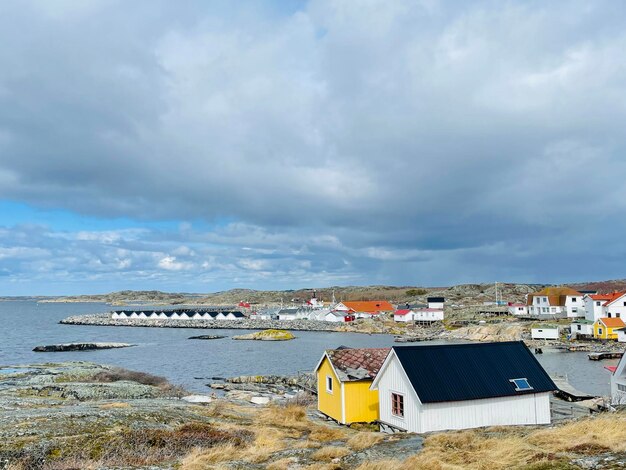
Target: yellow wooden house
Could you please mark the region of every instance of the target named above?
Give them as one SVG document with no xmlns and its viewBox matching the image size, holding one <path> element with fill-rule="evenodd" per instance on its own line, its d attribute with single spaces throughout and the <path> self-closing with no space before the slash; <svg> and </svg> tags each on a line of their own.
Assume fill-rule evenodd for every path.
<svg viewBox="0 0 626 470">
<path fill-rule="evenodd" d="M 379 417 L 378 390 L 370 390 L 370 386 L 389 352 L 389 348 L 340 348 L 325 351 L 315 369 L 317 380 L 318 411 L 342 424 L 363 423 L 375 422 Z"/>
<path fill-rule="evenodd" d="M 608 318 L 604 317 L 598 319 L 594 324 L 594 338 L 601 339 L 617 340 L 618 335 L 617 331 L 618 329 L 626 327 L 626 325 L 621 318 Z"/>
</svg>

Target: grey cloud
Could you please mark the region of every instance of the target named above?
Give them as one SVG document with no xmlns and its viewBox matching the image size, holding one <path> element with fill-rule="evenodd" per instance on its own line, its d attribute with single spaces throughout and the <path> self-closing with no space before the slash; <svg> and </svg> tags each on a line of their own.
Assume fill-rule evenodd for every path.
<svg viewBox="0 0 626 470">
<path fill-rule="evenodd" d="M 174 8 L 166 2 L 84 2 L 78 10 L 71 4 L 4 2 L 0 15 L 0 197 L 104 217 L 214 221 L 226 217 L 252 229 L 248 233 L 167 234 L 173 239 L 219 245 L 234 235 L 241 247 L 276 250 L 279 258 L 307 246 L 312 265 L 302 271 L 354 276 L 400 279 L 400 273 L 420 279 L 440 280 L 452 266 L 468 266 L 468 274 L 495 276 L 499 269 L 495 258 L 519 252 L 520 271 L 513 274 L 525 280 L 554 275 L 574 252 L 559 242 L 552 272 L 537 272 L 532 260 L 549 244 L 565 236 L 580 249 L 605 238 L 598 227 L 608 214 L 623 210 L 624 137 L 626 70 L 624 63 L 626 7 L 614 2 L 421 2 L 369 2 L 359 8 L 334 0 L 311 0 L 296 11 L 234 2 L 191 2 Z M 257 272 L 285 269 L 268 253 L 247 260 L 211 252 L 208 264 L 236 277 L 247 262 Z M 166 250 L 128 264 L 112 256 L 102 263 L 134 268 L 157 261 L 181 272 L 195 262 Z M 145 239 L 114 241 L 136 250 L 158 234 L 148 233 Z M 476 267 L 474 252 L 491 260 Z"/>
</svg>

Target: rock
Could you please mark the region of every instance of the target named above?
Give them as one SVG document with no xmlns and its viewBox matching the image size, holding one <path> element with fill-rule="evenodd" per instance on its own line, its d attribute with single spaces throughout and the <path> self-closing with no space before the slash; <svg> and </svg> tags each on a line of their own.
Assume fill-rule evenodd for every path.
<svg viewBox="0 0 626 470">
<path fill-rule="evenodd" d="M 226 389 L 226 385 L 225 384 L 211 383 L 213 384 L 209 384 L 209 387 L 213 389 L 222 390 Z"/>
<path fill-rule="evenodd" d="M 181 399 L 187 402 L 192 403 L 209 403 L 213 401 L 211 397 L 203 395 L 189 395 L 191 396 L 182 397 Z"/>
<path fill-rule="evenodd" d="M 258 396 L 254 396 L 250 398 L 250 402 L 255 404 L 262 405 L 268 404 L 270 401 L 269 397 Z"/>
<path fill-rule="evenodd" d="M 37 346 L 32 351 L 39 352 L 56 352 L 77 351 L 81 351 L 105 349 L 110 349 L 131 347 L 135 345 L 124 343 L 68 343 L 64 344 L 49 345 Z"/>
<path fill-rule="evenodd" d="M 225 338 L 225 336 L 215 335 L 200 335 L 198 336 L 193 336 L 188 338 L 188 339 L 207 340 L 220 339 Z"/>
<path fill-rule="evenodd" d="M 282 330 L 269 329 L 245 335 L 233 336 L 233 339 L 238 340 L 249 340 L 272 341 L 283 341 L 295 339 L 294 335 L 288 331 Z"/>
</svg>

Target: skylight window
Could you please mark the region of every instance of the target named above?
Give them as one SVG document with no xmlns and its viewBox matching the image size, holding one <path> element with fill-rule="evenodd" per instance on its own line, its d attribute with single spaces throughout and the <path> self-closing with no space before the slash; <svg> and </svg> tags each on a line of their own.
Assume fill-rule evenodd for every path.
<svg viewBox="0 0 626 470">
<path fill-rule="evenodd" d="M 524 391 L 531 390 L 534 388 L 527 382 L 529 381 L 525 378 L 518 378 L 514 379 L 510 379 L 510 382 L 514 384 L 516 388 L 515 387 L 515 391 Z"/>
</svg>

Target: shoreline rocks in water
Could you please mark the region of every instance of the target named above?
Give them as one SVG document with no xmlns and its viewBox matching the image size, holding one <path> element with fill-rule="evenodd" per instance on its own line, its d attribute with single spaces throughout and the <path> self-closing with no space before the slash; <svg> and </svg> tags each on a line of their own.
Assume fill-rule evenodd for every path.
<svg viewBox="0 0 626 470">
<path fill-rule="evenodd" d="M 188 338 L 188 339 L 195 340 L 206 340 L 221 339 L 226 338 L 226 336 L 216 335 L 200 335 L 196 336 L 193 336 Z"/>
<path fill-rule="evenodd" d="M 66 344 L 61 344 L 37 346 L 32 350 L 35 352 L 56 352 L 79 351 L 83 351 L 107 349 L 113 349 L 131 347 L 135 345 L 124 343 L 64 343 Z"/>
<path fill-rule="evenodd" d="M 295 336 L 291 332 L 284 330 L 269 329 L 261 331 L 244 335 L 233 336 L 232 340 L 233 339 L 238 340 L 249 340 L 272 341 L 286 341 L 295 339 Z"/>
</svg>

